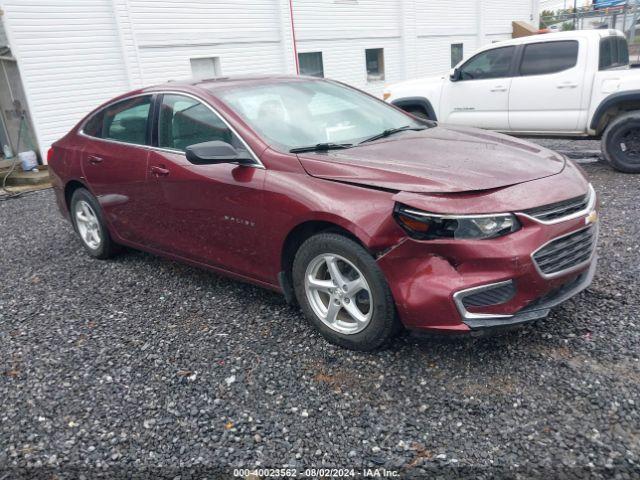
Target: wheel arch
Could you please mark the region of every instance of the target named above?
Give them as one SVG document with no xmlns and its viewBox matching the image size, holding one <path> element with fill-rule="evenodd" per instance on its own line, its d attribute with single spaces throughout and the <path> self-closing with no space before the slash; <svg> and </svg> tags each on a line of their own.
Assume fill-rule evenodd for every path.
<svg viewBox="0 0 640 480">
<path fill-rule="evenodd" d="M 406 107 L 416 106 L 424 110 L 427 115 L 429 120 L 437 121 L 438 119 L 432 104 L 427 98 L 423 97 L 406 97 L 391 101 L 391 104 L 406 111 Z"/>
<path fill-rule="evenodd" d="M 65 185 L 64 190 L 64 194 L 65 204 L 68 212 L 70 211 L 71 201 L 73 194 L 77 189 L 82 188 L 89 190 L 87 186 L 82 182 L 78 180 L 74 179 L 69 181 Z"/>
<path fill-rule="evenodd" d="M 640 90 L 632 90 L 634 91 L 621 92 L 615 93 L 607 97 L 600 103 L 593 116 L 590 123 L 590 130 L 595 131 L 597 135 L 601 135 L 609 124 L 619 113 L 637 110 L 640 110 Z"/>
<path fill-rule="evenodd" d="M 369 251 L 365 242 L 353 231 L 354 229 L 349 225 L 339 219 L 327 219 L 324 218 L 307 220 L 299 223 L 290 230 L 285 238 L 281 248 L 280 263 L 281 272 L 278 275 L 279 282 L 288 303 L 296 304 L 293 286 L 292 273 L 293 262 L 296 254 L 301 245 L 309 238 L 320 233 L 336 233 L 344 236 L 354 241 L 362 246 Z"/>
</svg>

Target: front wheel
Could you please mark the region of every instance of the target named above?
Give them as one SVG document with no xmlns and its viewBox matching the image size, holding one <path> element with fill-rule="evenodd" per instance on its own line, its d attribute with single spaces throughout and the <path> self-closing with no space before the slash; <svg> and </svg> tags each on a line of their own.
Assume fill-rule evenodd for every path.
<svg viewBox="0 0 640 480">
<path fill-rule="evenodd" d="M 640 112 L 629 112 L 614 119 L 607 127 L 602 138 L 602 149 L 605 158 L 610 165 L 617 170 L 627 173 L 640 173 Z"/>
<path fill-rule="evenodd" d="M 293 277 L 297 299 L 305 315 L 320 333 L 330 342 L 343 347 L 355 350 L 368 351 L 379 347 L 393 336 L 399 329 L 392 295 L 382 272 L 375 261 L 365 249 L 353 240 L 337 234 L 325 233 L 316 235 L 305 241 L 296 254 L 293 267 Z"/>
</svg>

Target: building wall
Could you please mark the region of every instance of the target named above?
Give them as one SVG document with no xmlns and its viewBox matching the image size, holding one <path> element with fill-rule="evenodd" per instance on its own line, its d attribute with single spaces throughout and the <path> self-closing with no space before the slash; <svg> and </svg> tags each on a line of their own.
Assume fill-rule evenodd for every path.
<svg viewBox="0 0 640 480">
<path fill-rule="evenodd" d="M 17 60 L 41 152 L 45 153 L 48 146 L 63 135 L 88 112 L 105 100 L 129 89 L 117 27 L 114 19 L 111 0 L 85 0 L 81 2 L 70 0 L 31 0 L 27 2 L 17 1 L 2 4 L 7 19 L 5 24 L 12 53 Z"/>
<path fill-rule="evenodd" d="M 4 26 L 4 24 L 1 17 L 0 18 L 0 48 L 8 45 L 8 43 Z"/>
<path fill-rule="evenodd" d="M 216 57 L 223 76 L 274 73 L 296 73 L 289 0 L 104 0 L 1 0 L 12 51 L 18 60 L 40 147 L 43 152 L 95 106 L 120 93 L 145 85 L 188 78 L 192 75 L 191 59 Z M 385 84 L 417 76 L 440 74 L 449 70 L 451 61 L 451 44 L 463 42 L 465 58 L 481 45 L 510 36 L 512 20 L 532 21 L 537 12 L 537 0 L 428 0 L 293 0 L 297 52 L 322 52 L 325 76 L 346 82 L 380 96 Z M 365 51 L 369 48 L 384 48 L 384 81 L 367 81 Z"/>
</svg>

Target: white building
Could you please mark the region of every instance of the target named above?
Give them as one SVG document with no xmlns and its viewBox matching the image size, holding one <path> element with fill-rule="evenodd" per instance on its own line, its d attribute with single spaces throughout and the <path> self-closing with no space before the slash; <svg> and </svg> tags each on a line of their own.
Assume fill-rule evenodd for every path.
<svg viewBox="0 0 640 480">
<path fill-rule="evenodd" d="M 538 22 L 539 0 L 153 0 L 0 0 L 3 23 L 11 53 L 17 62 L 37 143 L 42 153 L 89 111 L 105 100 L 131 89 L 173 79 L 272 73 L 295 73 L 298 64 L 301 73 L 319 74 L 344 81 L 378 95 L 385 83 L 447 71 L 462 54 L 466 56 L 485 43 L 511 37 L 513 21 Z"/>
</svg>

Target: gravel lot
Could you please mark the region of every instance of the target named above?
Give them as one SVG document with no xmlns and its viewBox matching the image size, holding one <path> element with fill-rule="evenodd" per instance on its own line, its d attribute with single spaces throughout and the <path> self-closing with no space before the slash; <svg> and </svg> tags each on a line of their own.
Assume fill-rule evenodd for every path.
<svg viewBox="0 0 640 480">
<path fill-rule="evenodd" d="M 327 345 L 279 295 L 131 250 L 112 261 L 94 261 L 84 254 L 69 225 L 57 214 L 51 190 L 0 203 L 0 479 L 19 478 L 21 467 L 33 467 L 29 475 L 57 473 L 57 478 L 87 477 L 220 478 L 233 467 L 385 467 L 416 478 L 435 473 L 451 477 L 557 477 L 551 471 L 560 470 L 569 478 L 600 477 L 637 478 L 640 473 L 640 293 L 640 250 L 639 177 L 617 173 L 598 162 L 583 165 L 602 197 L 600 269 L 590 289 L 558 309 L 545 321 L 496 338 L 418 339 L 405 335 L 383 351 L 370 354 L 355 353 Z"/>
</svg>

